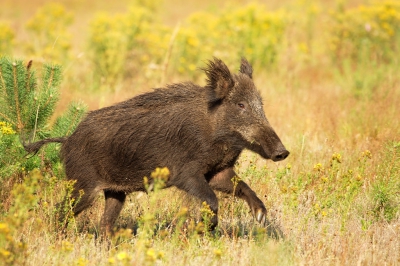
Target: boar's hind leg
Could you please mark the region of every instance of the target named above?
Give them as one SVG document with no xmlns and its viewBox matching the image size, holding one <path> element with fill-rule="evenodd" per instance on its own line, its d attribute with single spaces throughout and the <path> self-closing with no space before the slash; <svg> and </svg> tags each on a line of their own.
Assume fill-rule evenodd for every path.
<svg viewBox="0 0 400 266">
<path fill-rule="evenodd" d="M 74 185 L 73 191 L 72 191 L 71 195 L 66 195 L 62 201 L 56 205 L 59 212 L 59 222 L 63 224 L 64 230 L 68 224 L 68 216 L 72 208 L 73 215 L 76 216 L 91 205 L 95 198 L 96 194 L 96 186 L 91 185 L 89 186 L 83 186 L 85 183 L 77 181 Z"/>
<path fill-rule="evenodd" d="M 119 191 L 104 190 L 105 198 L 106 202 L 105 203 L 105 209 L 103 215 L 101 219 L 101 229 L 102 233 L 108 234 L 112 233 L 112 227 L 114 224 L 119 215 L 125 201 L 126 197 L 126 196 L 125 192 Z"/>
<path fill-rule="evenodd" d="M 97 195 L 98 190 L 95 188 L 97 188 L 96 184 L 87 185 L 86 183 L 84 187 L 80 187 L 84 184 L 83 183 L 78 181 L 75 185 L 71 197 L 77 201 L 74 207 L 73 208 L 74 215 L 76 216 L 82 212 L 84 210 L 91 206 Z"/>
<path fill-rule="evenodd" d="M 253 215 L 257 220 L 257 221 L 263 225 L 266 225 L 267 221 L 266 215 L 267 213 L 266 209 L 262 201 L 258 198 L 256 194 L 245 182 L 241 181 L 237 182 L 236 188 L 232 179 L 237 175 L 231 167 L 222 171 L 215 175 L 209 180 L 209 184 L 213 189 L 229 194 L 235 193 L 235 196 L 245 200 L 248 204 L 251 210 Z"/>
</svg>

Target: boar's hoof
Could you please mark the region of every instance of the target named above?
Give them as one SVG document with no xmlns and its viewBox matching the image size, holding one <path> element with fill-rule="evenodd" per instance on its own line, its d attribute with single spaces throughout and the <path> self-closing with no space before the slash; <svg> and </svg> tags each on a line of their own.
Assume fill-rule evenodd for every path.
<svg viewBox="0 0 400 266">
<path fill-rule="evenodd" d="M 209 231 L 214 231 L 218 224 L 218 220 L 217 215 L 214 215 L 211 219 L 211 224 L 209 229 L 211 230 Z"/>
<path fill-rule="evenodd" d="M 266 213 L 266 211 L 262 209 L 258 209 L 256 212 L 255 217 L 258 222 L 263 226 L 266 226 L 267 222 Z"/>
<path fill-rule="evenodd" d="M 267 218 L 266 211 L 262 209 L 257 209 L 255 217 L 259 223 L 267 229 L 267 235 L 272 238 L 277 239 L 283 239 L 284 237 L 284 235 L 279 225 L 273 219 L 273 222 L 269 221 Z"/>
</svg>

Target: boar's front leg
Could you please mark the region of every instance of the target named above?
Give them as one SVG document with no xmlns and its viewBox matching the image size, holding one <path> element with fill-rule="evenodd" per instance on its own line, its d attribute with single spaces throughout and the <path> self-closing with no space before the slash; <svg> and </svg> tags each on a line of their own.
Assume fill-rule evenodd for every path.
<svg viewBox="0 0 400 266">
<path fill-rule="evenodd" d="M 238 182 L 235 187 L 234 183 L 231 179 L 237 176 L 232 168 L 228 168 L 218 173 L 212 177 L 209 181 L 209 185 L 214 189 L 231 195 L 234 191 L 234 195 L 246 201 L 251 209 L 253 215 L 259 223 L 265 226 L 267 223 L 267 217 L 266 219 L 267 212 L 265 206 L 262 201 L 258 198 L 256 194 L 245 182 L 241 181 Z"/>
<path fill-rule="evenodd" d="M 192 171 L 190 170 L 196 167 L 191 168 L 189 165 L 187 171 L 183 171 L 184 175 L 179 175 L 171 181 L 168 185 L 173 185 L 189 194 L 194 196 L 198 198 L 202 202 L 206 202 L 209 206 L 211 210 L 214 214 L 211 218 L 210 230 L 214 230 L 218 223 L 218 200 L 216 195 L 210 186 L 207 182 L 203 174 L 200 176 L 192 173 L 196 171 Z"/>
</svg>

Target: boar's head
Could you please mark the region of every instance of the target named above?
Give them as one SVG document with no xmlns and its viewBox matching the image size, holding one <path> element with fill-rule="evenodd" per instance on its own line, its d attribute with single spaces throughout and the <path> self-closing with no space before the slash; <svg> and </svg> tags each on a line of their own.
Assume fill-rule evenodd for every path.
<svg viewBox="0 0 400 266">
<path fill-rule="evenodd" d="M 262 99 L 253 82 L 253 71 L 252 67 L 246 59 L 242 58 L 240 69 L 237 74 L 232 75 L 227 66 L 220 60 L 216 58 L 210 62 L 205 70 L 207 76 L 208 100 L 209 110 L 216 113 L 216 134 L 234 136 L 237 141 L 234 145 L 238 145 L 253 151 L 265 158 L 275 161 L 279 161 L 285 159 L 289 154 L 267 119 L 264 113 Z M 223 134 L 219 131 L 225 132 Z"/>
</svg>

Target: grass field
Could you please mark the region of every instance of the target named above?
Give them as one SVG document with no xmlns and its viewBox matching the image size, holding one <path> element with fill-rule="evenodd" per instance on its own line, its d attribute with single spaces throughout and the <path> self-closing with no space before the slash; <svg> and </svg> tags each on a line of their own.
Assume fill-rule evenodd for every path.
<svg viewBox="0 0 400 266">
<path fill-rule="evenodd" d="M 19 140 L 18 128 L 0 117 L 0 265 L 400 265 L 400 1 L 304 1 L 298 0 L 270 1 L 266 4 L 247 1 L 224 1 L 223 8 L 208 1 L 155 0 L 151 1 L 58 1 L 54 5 L 45 0 L 23 1 L 3 0 L 0 5 L 0 55 L 33 62 L 33 67 L 40 75 L 45 62 L 61 64 L 63 80 L 59 87 L 60 97 L 50 119 L 50 125 L 64 112 L 71 101 L 82 101 L 92 110 L 113 104 L 154 88 L 175 82 L 190 80 L 205 85 L 205 75 L 199 69 L 214 56 L 220 57 L 233 69 L 238 69 L 241 56 L 246 56 L 254 67 L 254 80 L 264 99 L 265 113 L 291 155 L 280 163 L 268 161 L 246 150 L 241 156 L 235 168 L 241 177 L 254 189 L 268 208 L 272 226 L 263 229 L 253 218 L 246 203 L 227 195 L 220 195 L 219 228 L 213 233 L 203 232 L 197 221 L 208 212 L 197 200 L 174 188 L 155 192 L 131 194 L 116 224 L 116 235 L 105 240 L 98 237 L 99 223 L 104 206 L 101 194 L 94 206 L 71 221 L 65 232 L 60 232 L 56 205 L 72 186 L 66 180 L 59 161 L 43 151 L 29 161 L 22 155 L 22 146 L 11 139 Z M 276 239 L 273 230 L 282 232 L 283 237 Z M 43 126 L 43 132 L 51 126 Z"/>
</svg>

